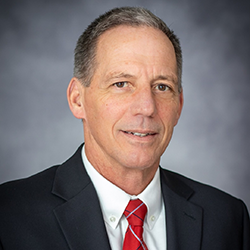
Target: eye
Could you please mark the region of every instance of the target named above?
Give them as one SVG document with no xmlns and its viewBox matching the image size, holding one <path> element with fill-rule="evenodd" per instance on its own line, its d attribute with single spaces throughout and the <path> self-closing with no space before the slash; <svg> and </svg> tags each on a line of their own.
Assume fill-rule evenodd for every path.
<svg viewBox="0 0 250 250">
<path fill-rule="evenodd" d="M 162 91 L 166 91 L 170 88 L 166 85 L 164 84 L 158 84 L 156 87 L 157 90 Z"/>
<path fill-rule="evenodd" d="M 128 82 L 124 81 L 125 82 L 119 82 L 112 84 L 118 88 L 123 88 L 127 86 L 128 86 Z"/>
</svg>

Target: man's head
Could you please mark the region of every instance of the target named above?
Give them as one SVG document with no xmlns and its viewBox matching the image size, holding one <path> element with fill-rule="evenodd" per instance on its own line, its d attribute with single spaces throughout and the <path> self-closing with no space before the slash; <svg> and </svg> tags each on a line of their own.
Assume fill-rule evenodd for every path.
<svg viewBox="0 0 250 250">
<path fill-rule="evenodd" d="M 89 86 L 96 67 L 96 49 L 99 38 L 103 33 L 115 27 L 123 25 L 135 27 L 144 26 L 150 27 L 161 30 L 170 40 L 174 47 L 177 62 L 178 70 L 178 84 L 180 93 L 182 89 L 182 53 L 180 45 L 179 40 L 176 36 L 161 19 L 156 16 L 148 10 L 142 8 L 126 7 L 121 8 L 117 8 L 113 9 L 106 13 L 102 15 L 91 23 L 79 38 L 75 50 L 75 55 L 74 76 L 82 81 L 85 86 Z"/>
<path fill-rule="evenodd" d="M 92 59 L 85 58 L 90 72 L 82 72 L 84 67 L 78 67 L 69 85 L 67 94 L 70 108 L 75 117 L 83 120 L 84 127 L 85 151 L 90 162 L 104 177 L 127 192 L 135 194 L 143 190 L 152 179 L 159 165 L 160 158 L 170 141 L 174 128 L 177 123 L 181 113 L 183 102 L 182 91 L 179 84 L 180 80 L 180 68 L 177 62 L 176 49 L 168 36 L 162 30 L 150 25 L 129 25 L 122 23 L 105 30 L 98 36 L 88 28 L 88 32 L 97 37 L 93 45 L 87 45 L 93 48 Z M 86 34 L 81 37 L 76 50 L 76 65 L 80 60 L 80 44 L 85 43 Z M 113 10 L 120 13 L 132 11 L 137 13 L 138 9 L 125 9 Z M 103 29 L 110 24 L 107 14 L 100 18 L 107 20 L 107 26 L 102 22 Z M 99 24 L 99 21 L 95 21 L 93 27 Z M 86 38 L 88 43 L 94 39 Z M 144 13 L 140 8 L 139 12 Z M 145 11 L 144 16 L 149 12 Z M 127 15 L 127 22 L 130 20 Z M 172 40 L 174 36 L 170 35 Z M 137 17 L 141 23 L 141 19 Z"/>
</svg>

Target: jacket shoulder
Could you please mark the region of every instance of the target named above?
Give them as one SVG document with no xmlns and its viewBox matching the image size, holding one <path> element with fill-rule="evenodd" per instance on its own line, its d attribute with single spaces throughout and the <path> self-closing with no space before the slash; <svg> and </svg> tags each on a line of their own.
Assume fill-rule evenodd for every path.
<svg viewBox="0 0 250 250">
<path fill-rule="evenodd" d="M 34 198 L 38 197 L 40 198 L 49 194 L 51 194 L 54 184 L 57 173 L 63 172 L 65 177 L 70 178 L 72 174 L 72 165 L 79 165 L 81 148 L 81 145 L 76 152 L 68 159 L 64 163 L 53 166 L 46 169 L 38 173 L 26 178 L 11 181 L 4 183 L 0 185 L 0 198 L 2 205 L 4 200 L 6 202 L 11 202 L 11 200 L 25 200 L 23 199 L 31 200 L 34 196 Z"/>
<path fill-rule="evenodd" d="M 190 201 L 202 207 L 208 207 L 217 211 L 220 211 L 226 214 L 225 209 L 230 210 L 238 210 L 243 208 L 241 207 L 246 205 L 239 199 L 233 196 L 228 193 L 210 185 L 202 183 L 182 175 L 165 169 L 161 169 L 162 178 L 170 189 L 179 195 L 184 197 Z"/>
<path fill-rule="evenodd" d="M 58 166 L 53 166 L 43 171 L 29 177 L 17 180 L 7 182 L 0 185 L 0 192 L 1 208 L 8 207 L 9 210 L 11 206 L 16 206 L 16 203 L 20 205 L 25 201 L 27 205 L 30 202 L 32 202 L 39 197 L 40 200 L 42 197 L 47 195 L 51 193 L 51 191 L 56 170 L 57 170 Z"/>
</svg>

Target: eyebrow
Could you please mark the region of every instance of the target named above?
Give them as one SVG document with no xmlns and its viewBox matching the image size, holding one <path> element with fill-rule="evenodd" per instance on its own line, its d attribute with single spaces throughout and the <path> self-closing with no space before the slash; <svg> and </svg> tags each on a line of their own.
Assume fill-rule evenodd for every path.
<svg viewBox="0 0 250 250">
<path fill-rule="evenodd" d="M 111 76 L 107 76 L 107 81 L 113 80 L 115 79 L 124 78 L 128 79 L 135 78 L 135 76 L 127 73 L 122 73 L 124 72 L 119 73 L 113 72 L 115 73 L 108 74 Z M 172 75 L 159 75 L 155 77 L 155 78 L 150 81 L 153 82 L 154 82 L 158 80 L 164 80 L 171 81 L 176 84 L 178 83 L 177 77 L 176 76 L 171 74 Z"/>
<path fill-rule="evenodd" d="M 177 77 L 173 75 L 159 75 L 154 79 L 151 81 L 164 80 L 171 81 L 177 84 L 178 80 L 177 82 Z"/>
<path fill-rule="evenodd" d="M 130 74 L 125 73 L 121 72 L 123 73 L 112 73 L 107 76 L 107 80 L 111 80 L 121 78 L 132 78 L 136 77 Z"/>
</svg>

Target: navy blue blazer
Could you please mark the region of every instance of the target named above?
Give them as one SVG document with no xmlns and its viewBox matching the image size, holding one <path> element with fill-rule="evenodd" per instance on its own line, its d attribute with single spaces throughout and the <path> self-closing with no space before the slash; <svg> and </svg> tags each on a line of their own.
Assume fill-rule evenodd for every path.
<svg viewBox="0 0 250 250">
<path fill-rule="evenodd" d="M 111 250 L 98 198 L 94 187 L 83 165 L 81 157 L 81 146 L 71 158 L 61 165 L 55 166 L 28 178 L 0 185 L 0 250 L 70 250 Z M 180 175 L 160 168 L 162 192 L 165 204 L 167 233 L 166 237 L 168 250 L 250 250 L 250 224 L 248 212 L 243 202 L 223 192 L 209 186 L 199 183 Z"/>
</svg>

